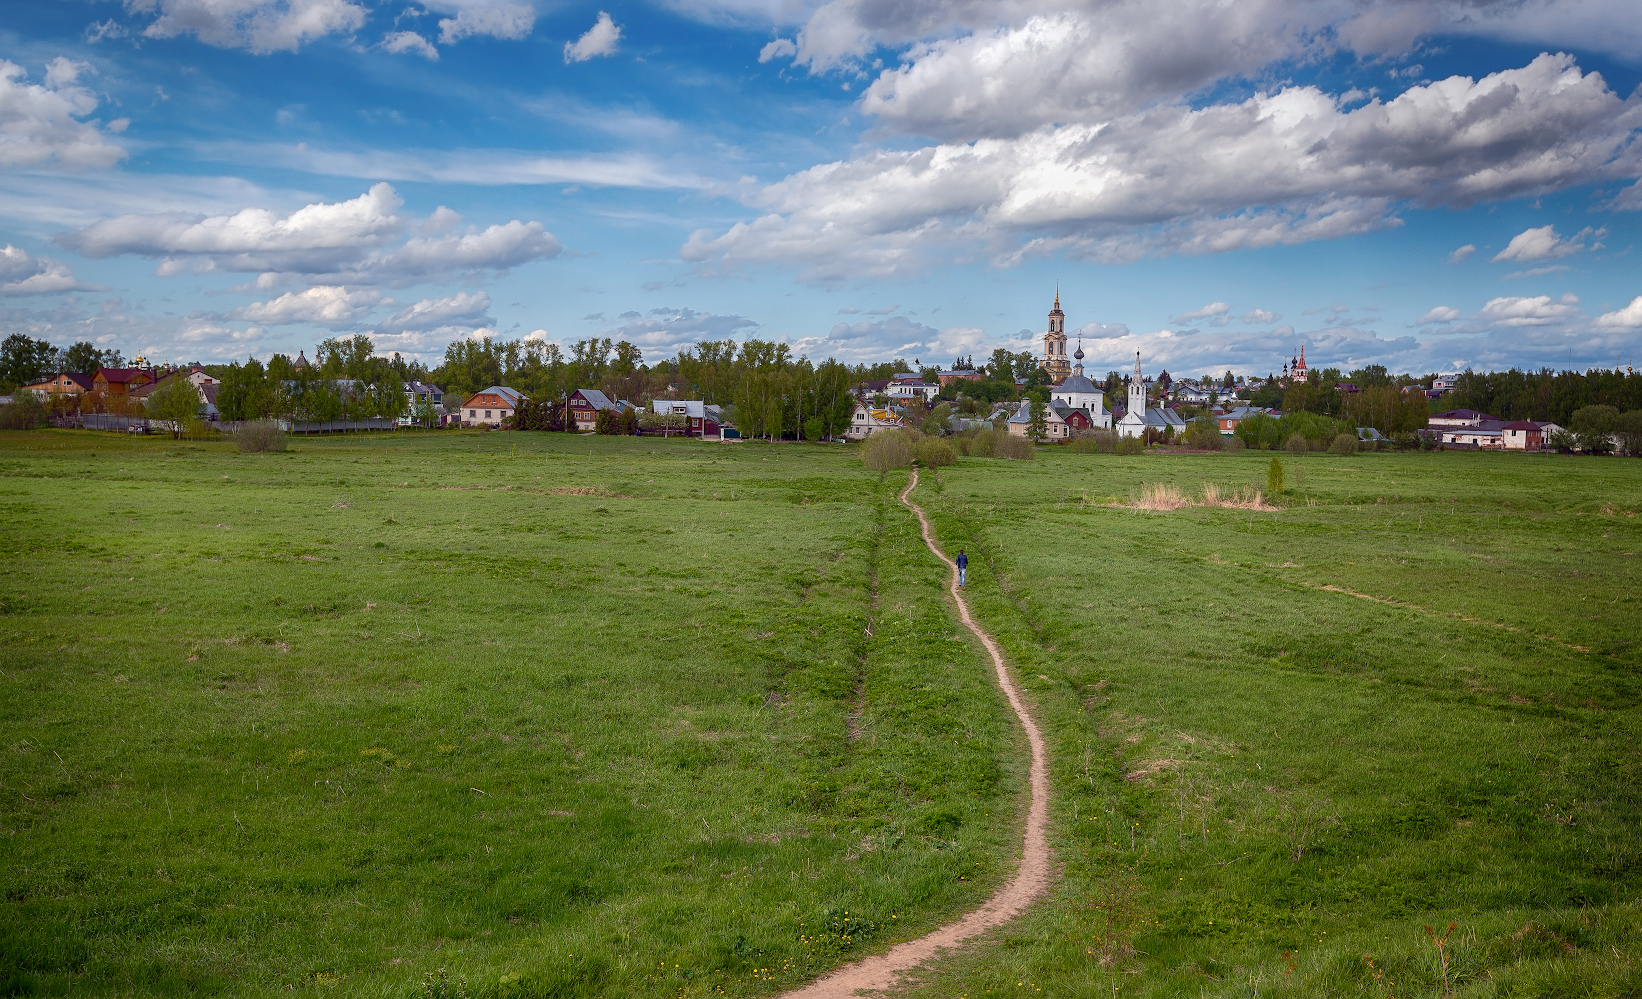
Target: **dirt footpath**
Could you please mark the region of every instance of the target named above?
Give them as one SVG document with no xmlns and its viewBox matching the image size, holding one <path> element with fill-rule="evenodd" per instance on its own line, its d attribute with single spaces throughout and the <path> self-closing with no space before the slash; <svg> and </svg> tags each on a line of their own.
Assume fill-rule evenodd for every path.
<svg viewBox="0 0 1642 999">
<path fill-rule="evenodd" d="M 1045 837 L 1050 788 L 1044 740 L 1007 669 L 1000 649 L 994 639 L 976 623 L 957 583 L 956 564 L 938 548 L 928 519 L 922 509 L 908 498 L 919 481 L 916 468 L 899 500 L 917 514 L 927 548 L 951 568 L 948 589 L 964 625 L 978 638 L 991 657 L 997 683 L 1006 696 L 1028 738 L 1031 750 L 1030 795 L 1021 862 L 1013 877 L 980 908 L 917 939 L 901 943 L 885 953 L 845 965 L 805 987 L 784 994 L 783 999 L 844 999 L 860 992 L 887 989 L 899 983 L 902 973 L 928 962 L 944 951 L 999 925 L 1009 922 L 1047 889 L 1049 882 L 1049 853 Z"/>
</svg>

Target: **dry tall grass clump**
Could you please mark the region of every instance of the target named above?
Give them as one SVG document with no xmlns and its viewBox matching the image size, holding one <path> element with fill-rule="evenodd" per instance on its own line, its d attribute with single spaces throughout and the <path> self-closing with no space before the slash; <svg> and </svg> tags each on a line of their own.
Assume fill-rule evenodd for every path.
<svg viewBox="0 0 1642 999">
<path fill-rule="evenodd" d="M 1138 496 L 1125 505 L 1134 509 L 1153 511 L 1171 511 L 1193 506 L 1201 506 L 1262 511 L 1278 509 L 1266 503 L 1260 491 L 1239 489 L 1227 490 L 1213 483 L 1204 483 L 1200 497 L 1194 498 L 1171 483 L 1143 485 Z"/>
<path fill-rule="evenodd" d="M 234 435 L 235 442 L 239 450 L 245 452 L 281 452 L 287 449 L 286 435 L 276 421 L 248 421 L 242 425 Z"/>
<path fill-rule="evenodd" d="M 1128 505 L 1134 508 L 1155 511 L 1170 511 L 1193 505 L 1191 500 L 1172 484 L 1163 483 L 1142 486 L 1139 496 Z"/>
</svg>

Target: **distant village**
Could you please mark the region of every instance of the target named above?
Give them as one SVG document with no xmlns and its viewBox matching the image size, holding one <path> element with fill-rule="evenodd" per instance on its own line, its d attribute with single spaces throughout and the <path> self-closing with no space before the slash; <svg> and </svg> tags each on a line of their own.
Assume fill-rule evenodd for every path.
<svg viewBox="0 0 1642 999">
<path fill-rule="evenodd" d="M 1090 377 L 1081 340 L 1071 341 L 1057 291 L 1037 353 L 994 352 L 982 365 L 961 356 L 945 367 L 902 361 L 871 366 L 791 359 L 784 344 L 711 342 L 649 367 L 631 344 L 592 340 L 576 344 L 569 359 L 552 343 L 457 342 L 437 370 L 377 356 L 367 336 L 324 341 L 315 356 L 227 365 L 159 365 L 78 344 L 64 351 L 18 334 L 6 339 L 0 375 L 13 377 L 10 395 L 0 396 L 0 424 L 46 421 L 59 426 L 141 433 L 192 426 L 230 430 L 246 420 L 272 420 L 294 433 L 470 428 L 739 439 L 858 441 L 890 428 L 945 436 L 985 427 L 1048 445 L 1100 439 L 1133 440 L 1144 446 L 1324 449 L 1347 435 L 1364 448 L 1637 453 L 1642 450 L 1642 378 L 1632 371 L 1466 373 L 1392 376 L 1381 366 L 1318 369 L 1308 365 L 1304 342 L 1265 376 L 1151 374 L 1138 351 L 1129 370 Z M 1566 423 L 1518 414 L 1523 396 L 1554 396 L 1575 394 Z M 1495 391 L 1507 405 L 1503 416 L 1443 402 Z M 472 384 L 475 375 L 494 377 L 492 385 L 439 387 L 439 376 Z"/>
</svg>

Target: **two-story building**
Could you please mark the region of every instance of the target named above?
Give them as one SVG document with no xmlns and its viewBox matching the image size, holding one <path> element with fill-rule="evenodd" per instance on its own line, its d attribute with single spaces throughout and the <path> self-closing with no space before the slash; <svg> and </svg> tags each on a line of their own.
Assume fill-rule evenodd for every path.
<svg viewBox="0 0 1642 999">
<path fill-rule="evenodd" d="M 516 412 L 519 402 L 525 398 L 522 393 L 504 386 L 492 386 L 476 393 L 462 404 L 459 419 L 462 426 L 482 426 L 499 427 Z"/>
<path fill-rule="evenodd" d="M 700 400 L 652 400 L 652 411 L 659 415 L 677 417 L 678 427 L 669 427 L 661 431 L 651 431 L 676 436 L 687 436 L 705 438 L 720 437 L 723 420 L 721 407 L 707 404 Z"/>
<path fill-rule="evenodd" d="M 622 408 L 597 389 L 583 388 L 571 393 L 568 400 L 568 406 L 577 431 L 591 431 L 595 429 L 598 412 L 611 411 L 619 414 Z"/>
<path fill-rule="evenodd" d="M 905 428 L 911 426 L 906 420 L 888 410 L 874 409 L 864 403 L 858 403 L 853 411 L 851 424 L 845 435 L 850 440 L 862 440 L 877 430 L 893 428 Z"/>
<path fill-rule="evenodd" d="M 61 372 L 19 387 L 18 391 L 28 391 L 43 396 L 57 395 L 76 396 L 92 391 L 93 377 L 80 373 L 70 372 Z"/>
<path fill-rule="evenodd" d="M 140 368 L 101 368 L 94 375 L 92 379 L 93 390 L 107 395 L 126 395 L 134 388 L 153 383 L 156 379 L 150 371 Z"/>
</svg>

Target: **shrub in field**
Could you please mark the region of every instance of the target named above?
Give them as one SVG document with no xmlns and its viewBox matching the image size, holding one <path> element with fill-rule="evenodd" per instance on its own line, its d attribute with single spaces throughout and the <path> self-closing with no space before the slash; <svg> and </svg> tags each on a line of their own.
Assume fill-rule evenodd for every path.
<svg viewBox="0 0 1642 999">
<path fill-rule="evenodd" d="M 1358 440 L 1354 435 L 1341 433 L 1335 436 L 1329 447 L 1329 453 L 1339 455 L 1352 455 L 1358 452 Z"/>
<path fill-rule="evenodd" d="M 241 452 L 278 452 L 286 450 L 287 443 L 285 434 L 276 421 L 246 421 L 234 435 L 235 444 Z"/>
<path fill-rule="evenodd" d="M 636 409 L 628 409 L 623 411 L 618 420 L 618 433 L 626 435 L 638 435 L 640 426 L 639 413 Z"/>
<path fill-rule="evenodd" d="M 1240 437 L 1234 435 L 1224 439 L 1225 449 L 1229 451 L 1237 451 L 1246 449 L 1247 445 L 1245 441 Z"/>
<path fill-rule="evenodd" d="M 1113 431 L 1103 429 L 1077 430 L 1070 443 L 1070 450 L 1076 453 L 1116 453 L 1118 438 Z"/>
<path fill-rule="evenodd" d="M 820 417 L 812 416 L 803 423 L 803 436 L 806 441 L 815 442 L 820 440 L 824 434 L 824 424 Z"/>
<path fill-rule="evenodd" d="M 1024 437 L 1010 434 L 1006 432 L 996 433 L 996 438 L 993 448 L 993 457 L 1017 460 L 1029 460 L 1035 457 L 1036 451 L 1031 441 Z"/>
<path fill-rule="evenodd" d="M 1136 455 L 1144 452 L 1146 446 L 1144 440 L 1139 437 L 1122 437 L 1117 440 L 1113 452 L 1119 455 Z"/>
<path fill-rule="evenodd" d="M 29 429 L 44 418 L 45 406 L 37 394 L 30 391 L 20 390 L 14 393 L 12 403 L 0 407 L 0 429 Z"/>
<path fill-rule="evenodd" d="M 1268 466 L 1268 474 L 1267 493 L 1274 496 L 1282 493 L 1284 489 L 1284 471 L 1282 463 L 1277 457 L 1273 455 Z"/>
<path fill-rule="evenodd" d="M 914 444 L 914 453 L 918 462 L 928 468 L 933 468 L 955 464 L 957 456 L 957 450 L 947 440 L 931 437 L 926 437 Z"/>
<path fill-rule="evenodd" d="M 613 412 L 609 410 L 601 410 L 596 413 L 594 430 L 595 434 L 612 435 L 621 433 L 619 417 Z"/>
<path fill-rule="evenodd" d="M 1285 448 L 1288 452 L 1297 454 L 1306 452 L 1310 448 L 1307 439 L 1302 433 L 1295 433 L 1289 436 L 1285 444 Z"/>
<path fill-rule="evenodd" d="M 1224 445 L 1224 440 L 1213 417 L 1204 417 L 1193 421 L 1184 433 L 1184 443 L 1190 447 L 1208 450 L 1220 450 Z"/>
<path fill-rule="evenodd" d="M 982 428 L 967 438 L 967 454 L 979 457 L 992 457 L 996 439 L 996 431 L 990 428 Z"/>
<path fill-rule="evenodd" d="M 908 435 L 900 430 L 891 429 L 874 432 L 867 439 L 862 448 L 862 461 L 869 470 L 879 471 L 881 483 L 888 470 L 910 466 L 913 459 L 912 447 Z"/>
</svg>

